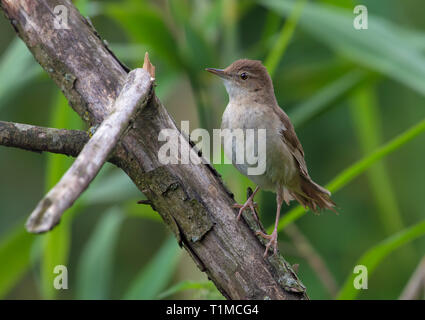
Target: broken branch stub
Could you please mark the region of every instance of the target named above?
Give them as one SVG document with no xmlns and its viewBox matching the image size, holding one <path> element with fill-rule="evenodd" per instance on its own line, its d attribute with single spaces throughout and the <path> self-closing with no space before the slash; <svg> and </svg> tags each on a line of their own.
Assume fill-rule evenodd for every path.
<svg viewBox="0 0 425 320">
<path fill-rule="evenodd" d="M 115 163 L 131 178 L 133 182 L 146 196 L 200 269 L 205 272 L 225 297 L 232 299 L 308 299 L 305 289 L 289 264 L 280 256 L 273 256 L 263 259 L 264 248 L 247 224 L 236 221 L 237 212 L 232 208 L 234 200 L 213 168 L 208 165 L 163 165 L 158 158 L 158 151 L 163 143 L 158 140 L 159 132 L 164 129 L 178 130 L 173 119 L 158 98 L 153 94 L 147 105 L 135 119 L 131 129 L 121 140 L 114 150 Z M 0 0 L 3 12 L 40 64 L 63 91 L 71 107 L 91 126 L 100 124 L 110 112 L 116 98 L 126 79 L 128 69 L 111 53 L 94 28 L 78 11 L 69 0 L 13 0 Z M 69 14 L 69 30 L 54 30 L 52 26 L 54 21 L 53 8 L 59 4 L 66 6 Z M 184 143 L 189 143 L 185 138 Z"/>
</svg>

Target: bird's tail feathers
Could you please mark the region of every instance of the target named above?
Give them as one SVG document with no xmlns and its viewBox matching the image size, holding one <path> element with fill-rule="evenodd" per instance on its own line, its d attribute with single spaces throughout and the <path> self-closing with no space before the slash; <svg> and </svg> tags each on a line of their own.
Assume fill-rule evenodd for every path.
<svg viewBox="0 0 425 320">
<path fill-rule="evenodd" d="M 337 211 L 334 208 L 336 204 L 330 198 L 331 194 L 328 190 L 315 183 L 315 182 L 308 178 L 301 176 L 301 182 L 299 191 L 290 191 L 291 195 L 302 205 L 305 207 L 309 207 L 313 212 L 317 212 L 321 209 L 329 209 L 335 212 Z"/>
</svg>

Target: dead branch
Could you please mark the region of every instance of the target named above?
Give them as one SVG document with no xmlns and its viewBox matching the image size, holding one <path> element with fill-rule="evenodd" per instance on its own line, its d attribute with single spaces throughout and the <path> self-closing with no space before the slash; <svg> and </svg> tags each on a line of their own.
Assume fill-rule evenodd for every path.
<svg viewBox="0 0 425 320">
<path fill-rule="evenodd" d="M 173 231 L 178 241 L 189 253 L 200 269 L 206 273 L 225 297 L 232 299 L 307 299 L 305 289 L 290 266 L 280 255 L 262 258 L 264 247 L 247 224 L 236 221 L 236 212 L 231 206 L 234 202 L 231 194 L 227 191 L 214 169 L 207 165 L 162 165 L 158 158 L 158 151 L 162 144 L 158 140 L 159 132 L 163 129 L 177 130 L 174 121 L 154 94 L 140 115 L 136 118 L 127 134 L 123 136 L 114 151 L 117 165 L 124 170 L 151 202 L 169 228 Z M 113 104 L 122 88 L 127 75 L 126 69 L 110 51 L 89 22 L 82 17 L 69 0 L 50 1 L 46 0 L 1 0 L 1 6 L 6 16 L 39 63 L 62 90 L 73 109 L 91 126 L 99 125 L 111 111 Z M 55 5 L 63 5 L 67 7 L 68 29 L 55 29 Z M 259 227 L 254 222 L 247 221 L 254 229 Z M 183 139 L 182 144 L 189 145 L 188 141 Z"/>
<path fill-rule="evenodd" d="M 107 159 L 108 156 L 116 145 L 119 139 L 128 126 L 131 118 L 139 111 L 145 107 L 152 91 L 152 82 L 150 74 L 143 69 L 135 69 L 129 73 L 122 89 L 114 104 L 111 112 L 100 125 L 92 137 L 87 143 L 79 154 L 76 160 L 59 181 L 38 204 L 28 219 L 26 226 L 28 231 L 35 233 L 39 233 L 47 231 L 53 228 L 59 221 L 64 211 L 69 208 L 88 186 L 97 174 Z"/>
<path fill-rule="evenodd" d="M 425 257 L 423 257 L 403 290 L 402 294 L 400 295 L 399 300 L 406 300 L 421 299 L 420 294 L 421 296 L 421 289 L 425 291 Z"/>
<path fill-rule="evenodd" d="M 44 151 L 54 153 L 62 154 L 74 157 L 76 157 L 80 152 L 89 139 L 89 134 L 83 131 L 59 129 L 42 127 L 25 124 L 0 121 L 0 145 L 17 148 L 40 153 Z"/>
</svg>

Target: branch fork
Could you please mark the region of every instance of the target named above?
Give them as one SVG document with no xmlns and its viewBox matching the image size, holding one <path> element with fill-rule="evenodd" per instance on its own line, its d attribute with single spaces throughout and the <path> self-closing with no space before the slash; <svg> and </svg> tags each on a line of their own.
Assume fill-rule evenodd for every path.
<svg viewBox="0 0 425 320">
<path fill-rule="evenodd" d="M 199 267 L 214 283 L 223 296 L 230 299 L 308 299 L 305 289 L 289 264 L 279 255 L 263 259 L 264 247 L 246 223 L 236 222 L 236 213 L 232 206 L 234 200 L 215 170 L 207 164 L 193 165 L 163 165 L 158 158 L 158 151 L 162 147 L 157 138 L 162 129 L 178 130 L 174 121 L 153 91 L 154 68 L 148 64 L 145 71 L 136 70 L 127 75 L 128 70 L 111 52 L 92 25 L 83 18 L 70 0 L 0 0 L 1 7 L 4 13 L 36 59 L 63 92 L 72 108 L 92 127 L 100 124 L 89 141 L 87 133 L 77 132 L 83 138 L 72 147 L 62 148 L 48 137 L 39 138 L 32 136 L 36 141 L 30 145 L 18 139 L 28 136 L 29 131 L 21 130 L 13 124 L 0 125 L 0 144 L 27 148 L 36 152 L 50 149 L 55 152 L 75 154 L 80 147 L 79 157 L 59 182 L 43 199 L 31 215 L 26 227 L 33 232 L 47 231 L 57 223 L 63 213 L 88 186 L 108 157 L 127 174 L 155 208 L 181 244 Z M 53 7 L 57 5 L 67 6 L 69 15 L 68 24 L 70 30 L 52 30 Z M 15 137 L 1 131 L 7 127 L 19 134 Z M 37 127 L 36 132 L 48 132 L 53 129 Z M 59 132 L 65 138 L 71 132 Z M 47 141 L 47 146 L 40 144 L 38 140 Z"/>
<path fill-rule="evenodd" d="M 30 216 L 26 224 L 27 231 L 34 233 L 41 233 L 50 230 L 59 222 L 62 215 L 88 187 L 90 183 L 98 173 L 110 154 L 117 144 L 122 135 L 127 129 L 132 118 L 145 107 L 152 93 L 152 84 L 154 80 L 154 68 L 150 62 L 146 52 L 144 69 L 139 68 L 131 71 L 126 78 L 124 85 L 111 110 L 111 112 L 98 127 L 93 135 L 81 151 L 72 165 L 58 182 L 45 196 L 38 204 Z"/>
</svg>

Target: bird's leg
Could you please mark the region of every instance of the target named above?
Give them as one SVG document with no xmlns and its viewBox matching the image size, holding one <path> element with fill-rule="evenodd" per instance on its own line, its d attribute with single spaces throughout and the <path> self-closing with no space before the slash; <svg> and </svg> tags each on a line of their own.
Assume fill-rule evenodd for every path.
<svg viewBox="0 0 425 320">
<path fill-rule="evenodd" d="M 280 212 L 283 200 L 282 194 L 278 191 L 276 198 L 277 204 L 277 208 L 275 224 L 273 232 L 269 235 L 261 231 L 257 231 L 256 234 L 259 235 L 264 238 L 269 240 L 269 241 L 266 246 L 266 248 L 264 254 L 264 258 L 266 257 L 270 247 L 273 246 L 273 250 L 274 254 L 277 254 L 277 240 L 278 232 L 277 230 L 280 216 Z"/>
<path fill-rule="evenodd" d="M 259 190 L 259 186 L 257 186 L 254 191 L 248 198 L 246 202 L 242 205 L 243 204 L 234 204 L 233 207 L 236 208 L 240 208 L 237 218 L 237 220 L 239 220 L 244 210 L 248 208 L 248 206 L 251 210 L 253 214 L 255 219 L 258 221 L 258 218 L 255 209 L 256 204 L 253 201 L 253 199 L 255 195 L 258 191 Z"/>
</svg>

